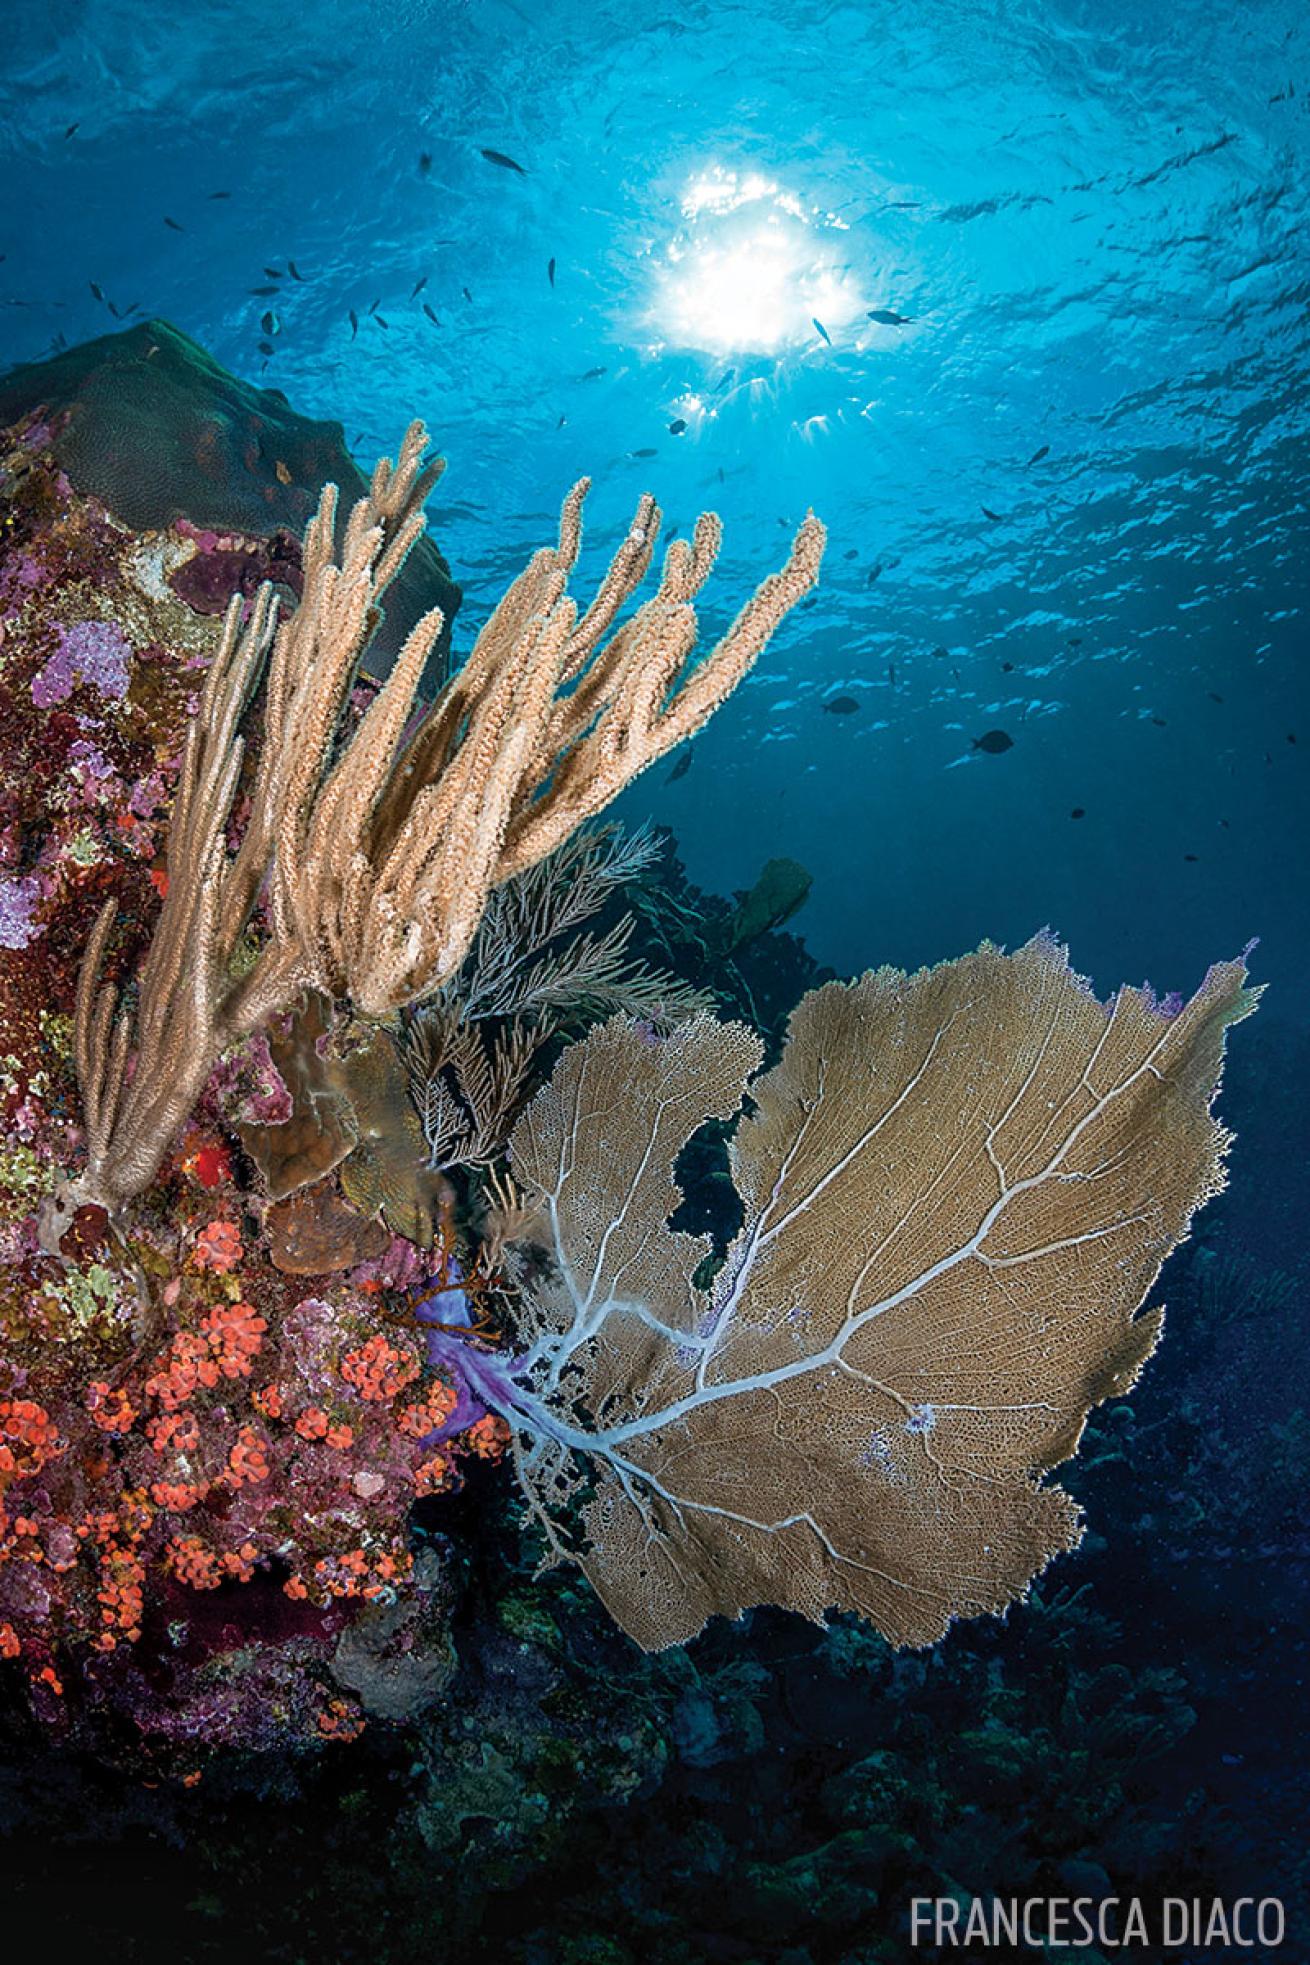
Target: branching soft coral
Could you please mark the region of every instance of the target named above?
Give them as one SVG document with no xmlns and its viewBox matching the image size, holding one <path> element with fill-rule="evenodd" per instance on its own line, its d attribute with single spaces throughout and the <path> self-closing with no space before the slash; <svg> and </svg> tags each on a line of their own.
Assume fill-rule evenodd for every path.
<svg viewBox="0 0 1310 1965">
<path fill-rule="evenodd" d="M 405 1022 L 400 1050 L 433 1168 L 489 1167 L 501 1156 L 511 1127 L 525 1099 L 538 1055 L 554 1036 L 566 1030 L 574 1034 L 609 1011 L 622 1010 L 670 1024 L 711 1008 L 713 999 L 668 971 L 657 970 L 628 954 L 636 917 L 624 913 L 600 933 L 583 927 L 652 864 L 660 851 L 657 836 L 645 828 L 627 838 L 617 827 L 584 828 L 528 871 L 514 876 L 494 891 L 460 970 Z"/>
<path fill-rule="evenodd" d="M 585 479 L 565 499 L 557 547 L 539 551 L 491 616 L 470 657 L 406 741 L 404 734 L 420 677 L 443 626 L 439 609 L 417 622 L 382 688 L 344 747 L 337 747 L 347 695 L 385 594 L 423 530 L 422 505 L 442 467 L 423 465 L 426 432 L 414 423 L 395 466 L 383 459 L 334 549 L 335 489 L 329 485 L 305 536 L 303 600 L 279 627 L 271 587 L 262 587 L 243 626 L 241 598 L 234 598 L 187 742 L 169 838 L 167 892 L 131 1010 L 100 976 L 117 909 L 107 901 L 91 938 L 78 989 L 76 1058 L 86 1120 L 88 1165 L 65 1202 L 94 1201 L 116 1212 L 148 1187 L 219 1052 L 312 989 L 350 1000 L 363 1016 L 383 1016 L 430 994 L 462 964 L 492 888 L 547 856 L 649 765 L 701 727 L 749 668 L 784 615 L 815 582 L 824 530 L 811 515 L 800 526 L 787 567 L 765 581 L 715 650 L 688 672 L 697 632 L 692 602 L 718 554 L 719 521 L 702 516 L 692 540 L 670 544 L 659 589 L 624 625 L 609 633 L 652 558 L 661 514 L 649 496 L 582 618 L 565 589 L 580 547 Z M 238 725 L 268 663 L 263 739 L 250 790 L 250 817 L 235 855 L 227 840 L 244 754 Z M 235 975 L 233 958 L 266 881 L 268 933 L 251 967 Z"/>
</svg>

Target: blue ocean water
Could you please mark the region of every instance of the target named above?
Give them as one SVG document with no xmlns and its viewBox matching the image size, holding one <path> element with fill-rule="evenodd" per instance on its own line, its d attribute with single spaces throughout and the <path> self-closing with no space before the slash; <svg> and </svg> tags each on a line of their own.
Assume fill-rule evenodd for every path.
<svg viewBox="0 0 1310 1965">
<path fill-rule="evenodd" d="M 1126 1884 L 1305 1895 L 1306 1771 L 1292 1723 L 1305 1686 L 1310 1382 L 1304 1341 L 1310 707 L 1307 703 L 1310 33 L 1291 0 L 1150 7 L 1121 0 L 887 0 L 626 7 L 541 0 L 206 0 L 175 11 L 126 0 L 10 4 L 0 50 L 0 369 L 156 314 L 309 415 L 336 417 L 366 468 L 421 414 L 449 462 L 429 516 L 466 596 L 454 633 L 458 656 L 585 473 L 593 479 L 581 587 L 598 576 L 646 488 L 684 535 L 703 508 L 722 514 L 725 549 L 703 605 L 706 644 L 784 553 L 807 508 L 830 527 L 824 579 L 673 776 L 674 759 L 639 780 L 617 809 L 670 826 L 692 880 L 724 894 L 747 886 L 770 855 L 804 861 L 815 883 L 792 927 L 837 971 L 916 966 L 1053 926 L 1103 995 L 1125 980 L 1185 991 L 1251 941 L 1262 1010 L 1236 1032 L 1220 1112 L 1238 1130 L 1229 1187 L 1165 1274 L 1170 1334 L 1138 1391 L 1094 1428 L 1071 1480 L 1093 1526 L 1084 1549 L 1043 1579 L 1037 1606 L 897 1661 L 768 1616 L 715 1634 L 633 1692 L 573 1601 L 550 1597 L 596 1698 L 673 1713 L 649 1819 L 608 1792 L 566 1846 L 512 1841 L 513 1781 L 472 1804 L 455 1854 L 424 1816 L 415 1870 L 369 1868 L 416 1769 L 377 1746 L 369 1775 L 328 1773 L 307 1809 L 355 1896 L 347 1940 L 326 1894 L 304 1945 L 330 1957 L 412 1956 L 396 1903 L 476 1922 L 483 1888 L 524 1962 L 729 1959 L 869 1965 L 904 1954 L 800 1936 L 758 1879 L 776 1876 L 855 1822 L 914 1822 L 943 1874 L 981 1889 L 1016 1849 Z M 209 1827 L 116 1801 L 92 1856 L 117 1878 L 123 1845 L 192 1950 L 138 1943 L 132 1899 L 112 1895 L 129 1933 L 101 1957 L 299 1957 L 278 1899 L 289 1858 L 266 1808 L 217 1785 Z M 603 1883 L 630 1914 L 642 1895 L 693 1930 L 686 1951 L 537 1948 L 536 1904 L 584 1922 Z M 462 1612 L 460 1693 L 494 1742 L 518 1659 L 480 1605 Z M 28 1897 L 80 1909 L 81 1790 L 33 1780 L 74 1823 L 43 1887 L 41 1828 L 13 1862 Z M 431 1783 L 461 1795 L 466 1740 L 431 1748 Z M 1099 1764 L 1071 1766 L 1090 1738 L 1133 1806 L 1101 1808 Z M 497 1495 L 490 1479 L 449 1518 L 473 1542 Z M 0 1820 L 44 1821 L 16 1779 L 0 1774 Z M 832 1903 L 884 1857 L 813 1871 Z M 150 1835 L 194 1839 L 185 1861 L 144 1853 Z"/>
<path fill-rule="evenodd" d="M 748 884 L 769 854 L 799 857 L 816 876 L 801 926 L 815 954 L 846 972 L 883 960 L 908 967 L 1053 925 L 1103 991 L 1126 979 L 1181 989 L 1259 934 L 1256 969 L 1282 1016 L 1305 1020 L 1307 795 L 1304 612 L 1310 76 L 1299 8 L 1074 4 L 684 5 L 659 11 L 593 4 L 202 4 L 163 13 L 126 0 L 10 10 L 0 88 L 5 194 L 0 361 L 28 359 L 116 325 L 92 294 L 174 320 L 238 373 L 279 386 L 307 413 L 337 416 L 366 464 L 421 413 L 450 461 L 431 518 L 466 592 L 461 649 L 582 473 L 593 476 L 586 568 L 599 569 L 644 487 L 684 531 L 706 506 L 724 516 L 726 547 L 706 604 L 706 635 L 724 624 L 812 506 L 831 528 L 823 586 L 702 739 L 686 775 L 642 779 L 623 807 L 674 826 L 693 878 L 722 892 Z M 993 727 L 1015 740 L 1002 756 L 971 748 Z"/>
</svg>

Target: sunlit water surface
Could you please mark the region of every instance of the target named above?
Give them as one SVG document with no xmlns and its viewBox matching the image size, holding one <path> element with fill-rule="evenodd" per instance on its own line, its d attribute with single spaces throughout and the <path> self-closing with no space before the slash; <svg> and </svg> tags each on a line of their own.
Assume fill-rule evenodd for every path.
<svg viewBox="0 0 1310 1965">
<path fill-rule="evenodd" d="M 462 648 L 583 472 L 594 477 L 586 571 L 598 570 L 644 487 L 684 532 L 706 505 L 724 516 L 726 549 L 706 607 L 707 633 L 721 627 L 812 505 L 832 534 L 820 598 L 792 620 L 674 784 L 663 765 L 629 792 L 623 809 L 673 825 L 694 879 L 723 890 L 747 884 L 770 853 L 801 858 L 816 876 L 801 928 L 817 955 L 848 971 L 882 960 L 909 966 L 1053 924 L 1103 990 L 1124 979 L 1184 988 L 1255 934 L 1283 1016 L 1305 1017 L 1308 716 L 1304 713 L 1309 73 L 1301 11 L 1289 5 L 970 4 L 632 7 L 592 4 L 211 4 L 164 11 L 123 0 L 9 10 L 0 87 L 6 205 L 0 228 L 0 360 L 27 359 L 115 326 L 89 289 L 174 320 L 238 372 L 281 387 L 302 410 L 339 417 L 366 462 L 423 414 L 450 461 L 431 516 L 468 597 L 456 633 Z M 973 749 L 973 738 L 999 727 L 1015 740 L 1000 756 Z"/>
</svg>

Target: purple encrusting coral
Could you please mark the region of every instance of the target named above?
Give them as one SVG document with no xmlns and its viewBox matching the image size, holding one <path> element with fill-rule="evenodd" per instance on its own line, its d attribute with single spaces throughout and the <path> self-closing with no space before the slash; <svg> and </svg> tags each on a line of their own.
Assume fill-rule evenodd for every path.
<svg viewBox="0 0 1310 1965">
<path fill-rule="evenodd" d="M 77 681 L 88 683 L 109 699 L 120 700 L 127 695 L 133 649 L 120 627 L 114 622 L 88 620 L 57 628 L 57 651 L 31 681 L 31 696 L 37 708 L 48 708 L 69 697 Z"/>
<path fill-rule="evenodd" d="M 456 1334 L 459 1330 L 472 1328 L 467 1296 L 460 1284 L 463 1278 L 459 1263 L 452 1256 L 443 1268 L 447 1285 L 420 1296 L 414 1303 L 415 1320 L 427 1327 L 427 1362 L 430 1369 L 438 1369 L 453 1382 L 457 1395 L 455 1407 L 441 1425 L 423 1437 L 421 1444 L 427 1448 L 455 1435 L 485 1416 L 489 1408 L 477 1398 L 471 1387 L 467 1356 L 469 1346 Z"/>
<path fill-rule="evenodd" d="M 0 947 L 11 949 L 25 949 L 42 931 L 41 925 L 33 923 L 32 914 L 41 894 L 41 882 L 34 876 L 13 877 L 0 873 Z"/>
<path fill-rule="evenodd" d="M 245 1041 L 241 1047 L 229 1053 L 216 1065 L 206 1088 L 206 1097 L 228 1120 L 250 1124 L 273 1125 L 287 1122 L 293 1111 L 291 1096 L 273 1062 L 266 1033 L 260 1032 Z"/>
<path fill-rule="evenodd" d="M 6 614 L 16 612 L 30 593 L 47 584 L 53 576 L 43 561 L 29 553 L 15 552 L 0 571 L 0 595 L 5 603 L 3 610 Z"/>
</svg>

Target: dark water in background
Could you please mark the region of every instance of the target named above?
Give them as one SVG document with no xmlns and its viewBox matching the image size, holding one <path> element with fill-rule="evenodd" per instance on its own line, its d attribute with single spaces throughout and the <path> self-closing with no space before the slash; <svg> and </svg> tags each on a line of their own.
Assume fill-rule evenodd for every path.
<svg viewBox="0 0 1310 1965">
<path fill-rule="evenodd" d="M 817 956 L 846 972 L 884 961 L 909 968 L 1053 924 L 1102 993 L 1124 980 L 1184 989 L 1258 935 L 1252 975 L 1271 984 L 1260 1018 L 1237 1031 L 1225 1110 L 1241 1131 L 1230 1192 L 1202 1225 L 1206 1247 L 1300 1275 L 1273 1337 L 1218 1349 L 1217 1438 L 1255 1443 L 1305 1395 L 1303 1300 L 1310 744 L 1305 620 L 1310 66 L 1303 12 L 1291 4 L 795 5 L 437 4 L 199 4 L 178 13 L 124 0 L 6 9 L 0 71 L 0 364 L 115 327 L 87 287 L 173 320 L 239 373 L 278 386 L 306 413 L 336 416 L 367 463 L 421 413 L 450 461 L 431 518 L 466 595 L 457 650 L 553 522 L 567 486 L 592 474 L 586 571 L 599 571 L 646 487 L 684 533 L 704 506 L 723 514 L 727 545 L 704 610 L 707 632 L 723 625 L 812 505 L 831 527 L 820 598 L 791 621 L 672 785 L 665 765 L 637 784 L 619 809 L 672 825 L 692 878 L 720 892 L 748 884 L 769 854 L 799 857 L 815 877 L 798 929 Z M 1254 1625 L 1285 1634 L 1233 1690 L 1257 1774 L 1220 1759 L 1221 1727 L 1179 1766 L 1165 1810 L 1224 1765 L 1240 1836 L 1288 1800 L 1275 1769 L 1303 1672 L 1285 1631 L 1304 1599 L 1304 1528 L 1260 1574 Z M 1223 1705 L 1225 1595 L 1198 1590 L 1179 1618 L 1204 1617 L 1211 1704 Z M 1116 1615 L 1163 1589 L 1146 1558 Z M 1002 756 L 972 751 L 972 738 L 999 726 L 1015 740 Z M 271 357 L 258 352 L 268 307 L 280 317 Z M 525 176 L 483 159 L 484 147 L 517 159 Z M 1254 1585 L 1233 1572 L 1249 1620 Z"/>
</svg>

